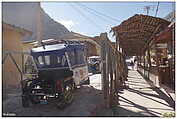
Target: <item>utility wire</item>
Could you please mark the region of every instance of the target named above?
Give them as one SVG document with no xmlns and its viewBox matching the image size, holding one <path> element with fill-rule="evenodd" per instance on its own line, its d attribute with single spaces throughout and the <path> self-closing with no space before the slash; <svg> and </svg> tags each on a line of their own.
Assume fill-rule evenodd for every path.
<svg viewBox="0 0 177 119">
<path fill-rule="evenodd" d="M 108 18 L 113 21 L 117 21 L 115 22 L 119 21 L 117 19 L 102 13 L 95 10 L 91 8 L 87 7 L 87 6 L 80 3 L 77 3 L 88 9 L 95 12 L 96 13 L 105 17 L 108 19 Z"/>
<path fill-rule="evenodd" d="M 158 2 L 156 10 L 155 17 L 157 16 L 159 6 L 159 2 Z"/>
<path fill-rule="evenodd" d="M 110 23 L 110 21 L 113 21 L 109 19 L 110 20 L 106 19 L 105 20 L 105 16 L 104 18 L 103 16 L 92 11 L 91 11 L 82 5 L 80 4 L 78 4 L 81 8 L 92 14 L 93 14 L 99 18 L 103 21 L 106 22 L 106 21 Z M 102 17 L 102 18 L 101 19 L 101 17 Z M 106 18 L 107 18 L 107 17 L 106 16 Z M 115 21 L 114 20 L 114 22 L 115 22 Z M 117 22 L 117 21 L 116 20 L 116 22 Z"/>
<path fill-rule="evenodd" d="M 80 5 L 80 8 L 92 14 L 93 16 L 93 13 L 95 17 L 95 15 L 99 18 L 101 18 L 99 19 L 105 22 L 107 21 L 107 23 L 111 24 L 109 23 L 113 21 L 113 20 L 110 19 L 108 18 L 110 17 L 106 17 L 108 19 L 106 19 L 105 20 L 105 16 L 99 14 L 95 12 L 90 10 L 91 9 L 86 8 L 85 6 L 80 3 L 74 3 L 77 4 L 79 7 Z M 115 20 L 114 19 L 114 22 L 115 24 L 115 21 L 116 21 L 117 24 L 117 21 L 119 20 Z"/>
<path fill-rule="evenodd" d="M 72 7 L 81 15 L 88 21 L 91 22 L 89 23 L 95 26 L 93 27 L 98 26 L 95 28 L 99 28 L 99 30 L 103 31 L 101 30 L 105 30 L 101 27 L 95 22 L 91 19 L 85 15 L 84 14 L 84 13 L 80 11 L 82 10 L 80 10 L 75 6 L 71 4 L 70 3 L 71 7 Z"/>
</svg>

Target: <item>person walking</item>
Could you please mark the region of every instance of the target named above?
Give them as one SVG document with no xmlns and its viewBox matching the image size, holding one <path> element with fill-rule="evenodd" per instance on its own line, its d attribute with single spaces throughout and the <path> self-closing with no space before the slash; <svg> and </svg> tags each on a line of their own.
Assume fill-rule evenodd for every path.
<svg viewBox="0 0 177 119">
<path fill-rule="evenodd" d="M 134 59 L 134 70 L 137 70 L 137 61 L 138 60 Z"/>
<path fill-rule="evenodd" d="M 134 64 L 132 60 L 130 64 L 132 66 L 132 70 L 134 70 Z"/>
</svg>

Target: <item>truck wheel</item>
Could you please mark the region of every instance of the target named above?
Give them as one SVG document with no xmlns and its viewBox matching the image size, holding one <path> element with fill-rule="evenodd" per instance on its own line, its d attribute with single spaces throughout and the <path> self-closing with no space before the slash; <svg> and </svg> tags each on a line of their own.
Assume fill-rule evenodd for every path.
<svg viewBox="0 0 177 119">
<path fill-rule="evenodd" d="M 73 99 L 73 84 L 68 84 L 70 85 L 66 85 L 63 93 L 61 96 L 62 96 L 61 101 L 60 99 L 57 105 L 57 108 L 62 109 L 63 109 L 68 105 L 72 103 Z"/>
<path fill-rule="evenodd" d="M 22 95 L 22 105 L 24 108 L 29 107 L 29 100 L 27 96 Z"/>
<path fill-rule="evenodd" d="M 66 86 L 64 93 L 64 100 L 66 104 L 70 104 L 73 100 L 73 84 L 70 84 Z"/>
</svg>

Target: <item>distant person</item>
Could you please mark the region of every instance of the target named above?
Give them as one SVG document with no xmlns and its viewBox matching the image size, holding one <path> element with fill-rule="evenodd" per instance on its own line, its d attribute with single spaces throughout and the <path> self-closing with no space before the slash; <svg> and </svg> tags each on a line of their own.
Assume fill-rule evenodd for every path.
<svg viewBox="0 0 177 119">
<path fill-rule="evenodd" d="M 134 63 L 137 62 L 136 58 L 135 60 L 134 58 Z"/>
<path fill-rule="evenodd" d="M 134 59 L 134 69 L 137 70 L 137 59 Z"/>
<path fill-rule="evenodd" d="M 130 64 L 132 68 L 133 71 L 134 67 L 134 64 L 132 60 Z"/>
</svg>

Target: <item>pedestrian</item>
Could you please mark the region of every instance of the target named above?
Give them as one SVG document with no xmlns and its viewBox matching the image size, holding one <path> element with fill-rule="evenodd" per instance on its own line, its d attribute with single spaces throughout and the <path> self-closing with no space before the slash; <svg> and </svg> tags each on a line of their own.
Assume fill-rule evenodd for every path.
<svg viewBox="0 0 177 119">
<path fill-rule="evenodd" d="M 137 61 L 138 60 L 134 59 L 134 70 L 137 70 Z"/>
<path fill-rule="evenodd" d="M 132 60 L 130 64 L 132 67 L 132 71 L 134 68 L 134 64 Z"/>
<path fill-rule="evenodd" d="M 137 60 L 135 57 L 134 62 L 134 63 L 138 61 Z"/>
</svg>

